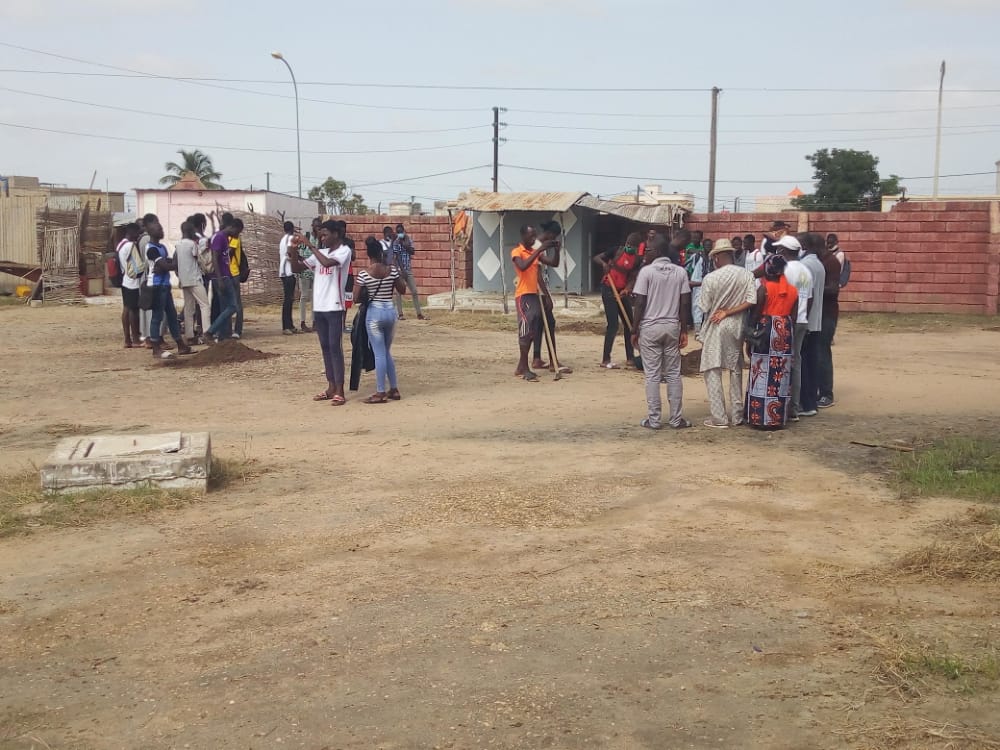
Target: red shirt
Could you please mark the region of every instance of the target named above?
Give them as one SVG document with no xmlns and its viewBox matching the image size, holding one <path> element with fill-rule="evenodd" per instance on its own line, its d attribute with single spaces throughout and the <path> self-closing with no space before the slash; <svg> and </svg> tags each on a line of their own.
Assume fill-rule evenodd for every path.
<svg viewBox="0 0 1000 750">
<path fill-rule="evenodd" d="M 630 255 L 623 252 L 616 258 L 611 261 L 609 270 L 602 281 L 606 283 L 612 282 L 617 290 L 621 291 L 625 289 L 632 271 L 639 263 L 640 258 L 638 254 Z"/>
</svg>

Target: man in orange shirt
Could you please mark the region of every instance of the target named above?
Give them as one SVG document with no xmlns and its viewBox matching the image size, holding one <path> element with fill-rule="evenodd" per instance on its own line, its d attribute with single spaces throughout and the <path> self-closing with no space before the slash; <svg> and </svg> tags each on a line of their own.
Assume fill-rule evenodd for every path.
<svg viewBox="0 0 1000 750">
<path fill-rule="evenodd" d="M 553 267 L 559 262 L 548 257 L 547 250 L 560 246 L 558 239 L 550 239 L 536 244 L 537 235 L 532 226 L 523 226 L 520 231 L 521 244 L 513 249 L 511 255 L 516 275 L 515 302 L 518 318 L 518 335 L 520 356 L 515 375 L 529 382 L 538 381 L 537 375 L 530 370 L 528 358 L 535 336 L 541 325 L 542 310 L 539 289 L 539 263 Z"/>
</svg>

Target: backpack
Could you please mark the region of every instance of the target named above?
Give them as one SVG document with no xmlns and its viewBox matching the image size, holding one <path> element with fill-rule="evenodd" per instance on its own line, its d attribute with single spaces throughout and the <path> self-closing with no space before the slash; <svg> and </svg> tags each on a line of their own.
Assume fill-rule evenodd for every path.
<svg viewBox="0 0 1000 750">
<path fill-rule="evenodd" d="M 122 240 L 116 248 L 112 256 L 107 258 L 106 266 L 107 272 L 111 286 L 115 288 L 122 287 L 124 276 L 124 270 L 121 265 L 119 252 L 123 245 L 128 240 Z"/>
<path fill-rule="evenodd" d="M 197 257 L 197 264 L 203 275 L 212 276 L 215 271 L 215 265 L 210 243 L 206 238 L 199 238 L 199 245 Z"/>
<path fill-rule="evenodd" d="M 133 242 L 127 262 L 124 271 L 124 275 L 131 279 L 141 279 L 148 272 L 148 260 L 144 258 L 139 248 L 139 242 Z"/>
<path fill-rule="evenodd" d="M 851 274 L 851 262 L 846 256 L 842 268 L 839 281 L 840 288 L 846 287 L 849 281 Z"/>
</svg>

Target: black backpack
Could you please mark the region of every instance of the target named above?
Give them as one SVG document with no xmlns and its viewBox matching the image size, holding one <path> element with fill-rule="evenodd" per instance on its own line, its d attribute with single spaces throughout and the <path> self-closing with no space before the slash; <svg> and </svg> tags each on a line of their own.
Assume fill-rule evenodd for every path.
<svg viewBox="0 0 1000 750">
<path fill-rule="evenodd" d="M 841 271 L 839 282 L 840 289 L 846 287 L 849 281 L 851 274 L 851 262 L 846 256 Z"/>
</svg>

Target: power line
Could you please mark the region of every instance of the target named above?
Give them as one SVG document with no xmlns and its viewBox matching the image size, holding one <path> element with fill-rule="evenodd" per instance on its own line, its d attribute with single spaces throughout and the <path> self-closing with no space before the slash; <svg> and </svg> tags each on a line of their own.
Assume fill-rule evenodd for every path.
<svg viewBox="0 0 1000 750">
<path fill-rule="evenodd" d="M 354 130 L 314 129 L 302 128 L 300 132 L 308 132 L 326 134 L 364 134 L 368 135 L 391 134 L 422 134 L 465 131 L 488 127 L 488 122 L 479 125 L 444 128 L 401 130 Z M 0 90 L 35 97 L 117 111 L 165 118 L 163 113 L 92 102 L 27 91 L 0 86 Z M 188 114 L 175 118 L 181 120 L 223 125 L 294 132 L 295 127 L 275 126 L 260 124 L 217 120 L 195 117 Z"/>
<path fill-rule="evenodd" d="M 885 114 L 902 114 L 926 112 L 937 112 L 936 108 L 916 108 L 912 109 L 862 110 L 827 112 L 800 112 L 746 113 L 734 113 L 726 112 L 726 119 L 745 118 L 801 118 L 880 115 Z M 617 117 L 633 119 L 640 118 L 665 119 L 692 119 L 705 120 L 707 114 L 673 113 L 590 112 L 559 110 L 541 110 L 514 108 L 508 108 L 510 112 L 531 114 L 600 117 Z M 963 105 L 947 107 L 948 111 L 1000 108 L 1000 103 L 985 105 Z"/>
<path fill-rule="evenodd" d="M 273 149 L 219 145 L 205 145 L 183 144 L 178 142 L 144 139 L 69 131 L 16 124 L 4 122 L 0 122 L 0 126 L 24 130 L 126 142 L 160 145 L 166 145 L 178 147 L 185 145 L 192 148 L 249 152 L 282 154 L 296 153 L 295 149 Z M 332 151 L 303 151 L 302 153 L 317 155 L 354 155 L 384 153 L 396 153 L 441 150 L 457 148 L 473 145 L 481 145 L 490 141 L 471 141 L 463 143 L 435 146 L 383 149 Z"/>
<path fill-rule="evenodd" d="M 709 183 L 707 179 L 686 179 L 668 176 L 616 175 L 551 169 L 508 164 L 500 164 L 504 168 L 535 172 L 554 174 L 562 174 L 611 179 L 634 180 L 644 180 L 664 182 Z M 813 182 L 813 178 L 795 178 L 780 180 L 771 179 L 763 180 L 731 180 L 717 179 L 717 183 L 738 184 L 803 184 Z M 939 175 L 943 178 L 988 175 L 996 174 L 994 170 L 985 172 L 960 173 Z M 899 180 L 911 180 L 932 179 L 934 176 L 911 176 L 907 177 L 898 177 Z"/>
<path fill-rule="evenodd" d="M 709 145 L 703 142 L 666 143 L 662 142 L 618 142 L 596 141 L 553 140 L 541 139 L 516 139 L 508 138 L 507 143 L 521 143 L 555 145 L 603 146 L 616 147 L 703 147 Z M 818 143 L 822 140 L 831 140 L 830 136 L 818 136 L 809 140 L 779 141 L 743 141 L 721 142 L 717 145 L 728 147 L 755 146 L 810 145 Z M 888 141 L 911 140 L 935 138 L 934 132 L 921 135 L 877 136 L 873 137 L 867 136 L 859 138 L 865 142 L 876 141 Z M 944 137 L 964 136 L 996 133 L 1000 130 L 986 130 L 970 131 L 959 133 L 945 133 Z"/>
<path fill-rule="evenodd" d="M 935 130 L 934 126 L 910 126 L 902 127 L 848 128 L 827 128 L 807 129 L 799 128 L 782 130 L 780 129 L 754 130 L 726 129 L 726 133 L 755 134 L 824 133 L 836 133 L 899 132 Z M 686 129 L 639 128 L 574 126 L 553 125 L 529 123 L 507 122 L 509 127 L 597 132 L 631 132 L 654 133 L 704 133 L 706 128 Z M 1000 128 L 1000 123 L 986 123 L 982 124 L 945 126 L 944 129 L 994 128 Z"/>
<path fill-rule="evenodd" d="M 394 184 L 405 182 L 410 182 L 435 177 L 461 173 L 488 168 L 492 168 L 492 163 L 481 165 L 459 169 L 446 171 L 413 177 L 388 180 L 354 184 L 353 187 L 356 188 L 379 185 Z"/>
</svg>

